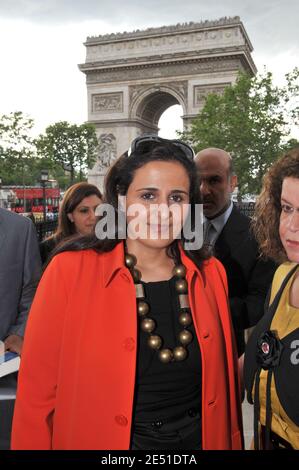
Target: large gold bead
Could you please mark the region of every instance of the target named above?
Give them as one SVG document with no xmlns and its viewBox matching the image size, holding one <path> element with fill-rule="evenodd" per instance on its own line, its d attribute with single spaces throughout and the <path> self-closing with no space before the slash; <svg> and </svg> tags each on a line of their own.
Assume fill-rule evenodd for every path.
<svg viewBox="0 0 299 470">
<path fill-rule="evenodd" d="M 184 278 L 186 275 L 186 269 L 184 265 L 180 264 L 181 265 L 176 265 L 173 270 L 173 275 L 179 278 Z"/>
<path fill-rule="evenodd" d="M 188 285 L 186 280 L 184 279 L 180 279 L 176 281 L 175 285 L 176 291 L 180 294 L 187 294 L 188 292 Z"/>
<path fill-rule="evenodd" d="M 161 348 L 162 344 L 162 340 L 160 336 L 156 335 L 150 335 L 148 339 L 148 344 L 151 349 L 158 350 Z"/>
<path fill-rule="evenodd" d="M 151 333 L 156 327 L 155 321 L 154 320 L 150 318 L 145 318 L 147 319 L 143 319 L 141 323 L 141 328 L 144 332 Z"/>
<path fill-rule="evenodd" d="M 173 354 L 171 350 L 166 348 L 164 349 L 162 349 L 159 353 L 159 357 L 160 361 L 164 363 L 168 363 L 172 361 L 173 361 Z"/>
<path fill-rule="evenodd" d="M 185 327 L 190 326 L 192 323 L 192 318 L 190 314 L 186 312 L 180 314 L 179 319 L 179 323 Z"/>
<path fill-rule="evenodd" d="M 141 280 L 141 272 L 137 269 L 133 269 L 131 272 L 134 282 L 137 283 Z"/>
<path fill-rule="evenodd" d="M 187 330 L 184 330 L 179 333 L 179 340 L 182 345 L 187 345 L 192 342 L 193 338 L 193 336 L 191 332 Z"/>
<path fill-rule="evenodd" d="M 185 360 L 188 354 L 186 349 L 184 347 L 180 346 L 177 346 L 173 351 L 174 360 L 179 362 Z"/>
<path fill-rule="evenodd" d="M 126 253 L 125 256 L 125 264 L 127 268 L 131 269 L 136 265 L 137 261 L 135 255 L 130 254 Z"/>
<path fill-rule="evenodd" d="M 144 301 L 139 301 L 137 307 L 138 315 L 141 317 L 146 316 L 148 314 L 149 310 L 149 305 Z"/>
</svg>

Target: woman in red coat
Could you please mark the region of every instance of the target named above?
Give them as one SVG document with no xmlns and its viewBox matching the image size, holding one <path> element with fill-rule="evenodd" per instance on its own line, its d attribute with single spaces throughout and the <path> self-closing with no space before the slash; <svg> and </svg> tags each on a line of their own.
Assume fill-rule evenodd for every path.
<svg viewBox="0 0 299 470">
<path fill-rule="evenodd" d="M 42 278 L 29 316 L 22 357 L 12 436 L 12 449 L 242 449 L 242 436 L 237 363 L 227 299 L 227 284 L 224 269 L 216 259 L 208 257 L 195 241 L 200 230 L 197 226 L 196 209 L 199 202 L 198 186 L 192 148 L 179 141 L 168 141 L 155 136 L 142 136 L 133 141 L 130 150 L 117 160 L 110 170 L 106 182 L 106 206 L 102 205 L 101 210 L 115 208 L 117 225 L 103 216 L 96 229 L 97 237 L 76 239 L 67 244 L 51 261 Z M 120 223 L 125 217 L 125 230 Z M 119 195 L 123 204 L 118 207 Z"/>
</svg>

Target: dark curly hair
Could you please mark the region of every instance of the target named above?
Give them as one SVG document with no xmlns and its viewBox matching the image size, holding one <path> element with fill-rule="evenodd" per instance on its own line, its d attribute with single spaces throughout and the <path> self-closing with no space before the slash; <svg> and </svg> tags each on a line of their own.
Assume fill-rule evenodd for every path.
<svg viewBox="0 0 299 470">
<path fill-rule="evenodd" d="M 284 262 L 288 259 L 279 235 L 279 229 L 281 209 L 281 195 L 283 180 L 288 177 L 298 178 L 299 185 L 299 146 L 289 151 L 273 164 L 264 176 L 262 190 L 256 204 L 252 227 L 255 235 L 260 247 L 262 254 L 273 259 L 278 262 Z"/>
</svg>

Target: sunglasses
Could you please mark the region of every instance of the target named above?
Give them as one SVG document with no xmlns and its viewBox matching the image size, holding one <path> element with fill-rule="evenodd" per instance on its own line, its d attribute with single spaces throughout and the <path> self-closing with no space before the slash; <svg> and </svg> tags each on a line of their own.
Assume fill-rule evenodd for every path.
<svg viewBox="0 0 299 470">
<path fill-rule="evenodd" d="M 151 149 L 156 145 L 154 144 L 161 145 L 170 144 L 174 145 L 180 149 L 188 160 L 193 161 L 195 155 L 192 147 L 185 143 L 179 140 L 175 140 L 165 139 L 158 136 L 154 134 L 148 134 L 135 138 L 132 142 L 128 150 L 128 157 L 130 157 L 136 150 L 144 148 L 144 152 Z"/>
</svg>

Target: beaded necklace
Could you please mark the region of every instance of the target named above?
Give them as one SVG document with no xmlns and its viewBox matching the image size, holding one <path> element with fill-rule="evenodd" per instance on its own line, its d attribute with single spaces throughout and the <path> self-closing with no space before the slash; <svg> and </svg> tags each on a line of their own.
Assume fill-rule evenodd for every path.
<svg viewBox="0 0 299 470">
<path fill-rule="evenodd" d="M 192 323 L 192 319 L 188 296 L 188 285 L 185 278 L 186 274 L 186 269 L 184 265 L 180 264 L 175 266 L 173 270 L 173 274 L 176 278 L 175 287 L 178 294 L 180 308 L 180 312 L 178 320 L 183 329 L 178 335 L 179 343 L 174 349 L 163 347 L 163 338 L 157 334 L 153 334 L 157 326 L 155 320 L 147 316 L 150 311 L 150 305 L 146 302 L 145 297 L 144 287 L 141 282 L 141 272 L 135 268 L 137 260 L 133 254 L 125 253 L 125 266 L 129 269 L 134 281 L 136 292 L 137 306 L 137 310 L 140 321 L 140 326 L 143 331 L 149 334 L 147 343 L 150 348 L 154 350 L 159 351 L 158 356 L 161 362 L 166 363 L 184 361 L 188 355 L 187 345 L 191 343 L 193 339 L 192 333 L 187 329 Z"/>
</svg>

